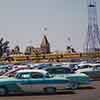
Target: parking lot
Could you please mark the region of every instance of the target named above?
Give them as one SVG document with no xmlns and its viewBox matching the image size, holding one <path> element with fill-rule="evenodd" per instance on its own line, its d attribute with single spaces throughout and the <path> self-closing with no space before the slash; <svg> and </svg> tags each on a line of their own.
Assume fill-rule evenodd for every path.
<svg viewBox="0 0 100 100">
<path fill-rule="evenodd" d="M 25 95 L 17 95 L 2 97 L 4 96 L 0 97 L 0 100 L 100 100 L 100 81 L 95 81 L 94 83 L 93 81 L 93 86 L 95 87 L 91 88 L 83 88 L 76 90 L 73 92 L 68 92 L 58 93 L 51 95 L 43 94 L 39 94 Z"/>
</svg>

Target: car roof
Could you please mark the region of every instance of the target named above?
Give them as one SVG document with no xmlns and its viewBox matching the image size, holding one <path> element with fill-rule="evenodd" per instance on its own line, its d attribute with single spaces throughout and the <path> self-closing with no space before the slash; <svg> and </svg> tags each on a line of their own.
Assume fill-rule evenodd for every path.
<svg viewBox="0 0 100 100">
<path fill-rule="evenodd" d="M 44 70 L 34 69 L 25 69 L 23 70 L 17 71 L 17 73 L 21 73 L 28 72 L 38 72 L 44 74 L 46 74 L 48 72 Z"/>
<path fill-rule="evenodd" d="M 92 66 L 94 64 L 90 63 L 86 63 L 82 64 L 78 64 L 78 66 L 83 66 L 88 65 Z"/>
<path fill-rule="evenodd" d="M 58 66 L 51 66 L 53 67 L 50 66 L 43 69 L 53 69 L 58 68 L 62 68 L 71 69 L 69 67 L 62 65 Z"/>
</svg>

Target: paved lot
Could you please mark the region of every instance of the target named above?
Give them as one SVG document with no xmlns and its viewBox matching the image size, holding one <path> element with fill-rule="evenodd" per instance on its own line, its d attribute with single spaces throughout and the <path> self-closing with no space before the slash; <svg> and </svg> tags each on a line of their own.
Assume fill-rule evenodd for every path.
<svg viewBox="0 0 100 100">
<path fill-rule="evenodd" d="M 100 100 L 100 81 L 95 81 L 97 82 L 93 82 L 93 84 L 94 88 L 86 88 L 75 90 L 75 92 L 74 93 L 70 92 L 66 93 L 68 92 L 54 94 L 54 95 L 39 94 L 27 95 L 21 95 L 17 96 L 19 95 L 15 96 L 17 95 L 14 96 L 0 97 L 0 100 Z"/>
</svg>

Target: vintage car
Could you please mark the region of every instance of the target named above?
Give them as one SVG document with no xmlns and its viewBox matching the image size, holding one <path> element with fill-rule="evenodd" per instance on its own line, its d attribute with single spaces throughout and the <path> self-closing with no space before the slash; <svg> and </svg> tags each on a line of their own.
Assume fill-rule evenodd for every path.
<svg viewBox="0 0 100 100">
<path fill-rule="evenodd" d="M 0 95 L 5 95 L 13 93 L 30 93 L 37 92 L 52 93 L 56 93 L 56 91 L 61 90 L 72 90 L 72 92 L 74 88 L 73 85 L 75 83 L 73 83 L 69 80 L 63 77 L 57 77 L 50 75 L 47 71 L 41 70 L 27 70 L 29 69 L 25 70 L 18 71 L 16 75 L 14 76 L 16 77 L 0 78 Z"/>
<path fill-rule="evenodd" d="M 99 79 L 100 81 L 100 64 L 93 64 L 90 66 L 89 64 L 89 67 L 84 66 L 86 67 L 83 68 L 79 68 L 76 72 L 77 73 L 83 73 L 87 74 L 90 78 L 94 80 L 98 80 Z"/>
<path fill-rule="evenodd" d="M 82 87 L 86 87 L 91 86 L 91 81 L 89 77 L 88 76 L 88 75 L 82 73 L 78 73 L 74 72 L 71 68 L 62 66 L 56 67 L 58 66 L 54 67 L 48 67 L 44 69 L 44 70 L 48 71 L 51 75 L 55 75 L 61 77 L 65 77 L 70 80 L 74 82 L 75 83 L 74 86 L 76 88 Z"/>
</svg>

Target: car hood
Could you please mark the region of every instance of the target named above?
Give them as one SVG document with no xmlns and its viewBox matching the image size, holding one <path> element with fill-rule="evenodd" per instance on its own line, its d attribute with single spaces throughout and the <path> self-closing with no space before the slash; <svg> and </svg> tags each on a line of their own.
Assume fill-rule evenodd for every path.
<svg viewBox="0 0 100 100">
<path fill-rule="evenodd" d="M 87 77 L 89 76 L 83 73 L 75 73 L 73 74 L 55 74 L 56 77 Z"/>
</svg>

